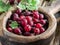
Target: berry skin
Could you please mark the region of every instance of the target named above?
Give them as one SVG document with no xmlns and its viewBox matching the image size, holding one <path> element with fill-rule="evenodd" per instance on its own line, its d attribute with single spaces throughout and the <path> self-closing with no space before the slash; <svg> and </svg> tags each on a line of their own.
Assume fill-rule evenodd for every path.
<svg viewBox="0 0 60 45">
<path fill-rule="evenodd" d="M 40 32 L 39 28 L 35 28 L 34 31 L 35 35 L 41 34 L 40 33 Z"/>
<path fill-rule="evenodd" d="M 38 19 L 34 18 L 33 17 L 33 21 L 34 23 L 38 23 L 40 21 Z"/>
<path fill-rule="evenodd" d="M 6 29 L 10 32 L 14 32 L 13 31 L 11 27 L 9 27 Z"/>
<path fill-rule="evenodd" d="M 26 10 L 24 13 L 25 16 L 28 16 L 32 13 L 30 11 Z"/>
<path fill-rule="evenodd" d="M 36 26 L 36 28 L 41 28 L 43 26 L 39 23 L 37 23 Z"/>
<path fill-rule="evenodd" d="M 21 10 L 19 9 L 17 9 L 16 12 L 19 16 L 21 12 Z"/>
<path fill-rule="evenodd" d="M 15 34 L 21 34 L 22 33 L 20 29 L 19 28 L 15 28 L 14 31 Z"/>
<path fill-rule="evenodd" d="M 9 2 L 12 6 L 13 5 L 15 0 L 9 0 Z"/>
<path fill-rule="evenodd" d="M 39 15 L 38 11 L 33 11 L 33 17 L 37 19 L 39 19 Z"/>
<path fill-rule="evenodd" d="M 15 21 L 19 19 L 19 18 L 18 14 L 14 13 L 13 16 L 13 20 L 15 20 Z"/>
<path fill-rule="evenodd" d="M 41 13 L 39 16 L 39 19 L 43 19 L 44 17 L 43 13 L 42 15 Z"/>
<path fill-rule="evenodd" d="M 42 27 L 41 29 L 40 27 L 40 33 L 46 32 L 44 31 L 46 30 Z"/>
<path fill-rule="evenodd" d="M 28 23 L 26 19 L 22 19 L 21 23 L 23 27 L 27 25 L 27 23 Z"/>
<path fill-rule="evenodd" d="M 32 26 L 33 24 L 32 17 L 28 16 L 26 16 L 26 18 L 28 22 L 28 24 Z"/>
<path fill-rule="evenodd" d="M 17 22 L 18 22 L 20 25 L 21 21 L 26 17 L 22 15 L 18 18 Z"/>
<path fill-rule="evenodd" d="M 31 26 L 33 26 L 33 21 L 30 21 L 29 24 Z"/>
<path fill-rule="evenodd" d="M 26 32 L 27 32 L 31 31 L 31 26 L 30 25 L 26 25 L 24 28 Z"/>
<path fill-rule="evenodd" d="M 33 27 L 36 27 L 36 24 L 33 24 Z"/>
<path fill-rule="evenodd" d="M 46 24 L 46 20 L 42 20 L 44 19 L 40 20 L 40 22 L 43 26 L 44 25 Z"/>
<path fill-rule="evenodd" d="M 32 19 L 32 17 L 30 16 L 26 16 L 27 21 L 31 21 Z"/>
<path fill-rule="evenodd" d="M 22 15 L 20 16 L 20 20 L 24 19 L 26 17 Z"/>
</svg>

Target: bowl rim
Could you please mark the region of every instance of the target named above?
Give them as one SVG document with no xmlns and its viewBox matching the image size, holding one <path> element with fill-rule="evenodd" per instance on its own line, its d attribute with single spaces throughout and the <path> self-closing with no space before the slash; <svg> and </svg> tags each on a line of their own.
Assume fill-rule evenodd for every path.
<svg viewBox="0 0 60 45">
<path fill-rule="evenodd" d="M 51 36 L 55 30 L 53 29 L 56 28 L 56 25 L 57 25 L 57 21 L 56 21 L 56 18 L 53 16 L 53 14 L 50 14 L 43 9 L 39 8 L 39 11 L 40 11 L 46 14 L 50 17 L 50 20 L 51 20 L 51 24 L 48 28 L 44 33 L 35 36 L 23 36 L 23 35 L 17 35 L 17 34 L 15 34 L 8 31 L 7 30 L 5 27 L 6 26 L 6 22 L 9 16 L 10 17 L 11 15 L 8 15 L 8 14 L 11 14 L 11 11 L 8 11 L 5 17 L 4 17 L 4 19 L 3 19 L 3 33 L 6 34 L 7 36 L 15 38 L 13 37 L 24 38 L 24 39 L 31 39 L 34 38 L 34 39 L 37 39 L 39 37 L 40 39 L 45 39 Z M 11 36 L 12 34 L 13 36 Z M 8 33 L 10 33 L 8 34 Z M 47 34 L 47 33 L 49 33 Z M 48 20 L 49 21 L 49 20 Z M 54 28 L 53 28 L 54 27 Z M 5 33 L 6 32 L 6 33 Z M 9 35 L 10 34 L 10 35 Z"/>
</svg>

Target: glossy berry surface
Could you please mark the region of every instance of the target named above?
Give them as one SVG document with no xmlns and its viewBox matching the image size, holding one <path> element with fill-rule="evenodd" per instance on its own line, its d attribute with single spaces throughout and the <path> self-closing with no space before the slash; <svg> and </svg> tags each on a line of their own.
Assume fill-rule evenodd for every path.
<svg viewBox="0 0 60 45">
<path fill-rule="evenodd" d="M 30 21 L 29 24 L 31 26 L 33 26 L 33 21 Z"/>
<path fill-rule="evenodd" d="M 39 19 L 43 19 L 44 17 L 43 13 L 42 15 L 41 13 L 39 16 Z"/>
<path fill-rule="evenodd" d="M 18 20 L 19 18 L 18 14 L 14 13 L 13 16 L 13 20 Z"/>
<path fill-rule="evenodd" d="M 21 30 L 19 28 L 15 28 L 14 31 L 15 34 L 21 34 Z"/>
<path fill-rule="evenodd" d="M 17 8 L 16 13 L 20 15 L 21 11 L 22 10 L 18 9 Z"/>
<path fill-rule="evenodd" d="M 39 28 L 35 28 L 34 31 L 34 32 L 36 35 L 40 34 L 40 29 Z"/>
<path fill-rule="evenodd" d="M 26 25 L 24 28 L 26 32 L 27 32 L 31 31 L 31 26 L 30 25 Z"/>
<path fill-rule="evenodd" d="M 27 10 L 23 13 L 27 16 L 28 16 L 32 13 L 31 12 Z"/>
<path fill-rule="evenodd" d="M 26 16 L 27 21 L 31 21 L 32 19 L 32 17 L 30 16 Z"/>
<path fill-rule="evenodd" d="M 39 23 L 37 23 L 36 26 L 36 28 L 41 28 L 43 26 Z"/>
<path fill-rule="evenodd" d="M 8 31 L 18 35 L 29 36 L 39 35 L 40 34 L 46 31 L 48 27 L 49 23 L 46 22 L 48 22 L 48 18 L 44 18 L 46 17 L 44 13 L 40 13 L 39 11 L 33 10 L 35 11 L 23 10 L 18 9 L 13 12 L 12 13 L 11 17 L 7 20 L 6 27 L 6 28 Z"/>
<path fill-rule="evenodd" d="M 46 24 L 46 20 L 42 20 L 44 19 L 40 20 L 40 22 L 43 26 L 44 25 Z"/>
<path fill-rule="evenodd" d="M 41 29 L 40 27 L 40 33 L 46 32 L 44 31 L 46 30 L 42 27 Z"/>
<path fill-rule="evenodd" d="M 40 21 L 38 19 L 34 18 L 33 21 L 34 23 L 38 23 Z"/>
<path fill-rule="evenodd" d="M 26 17 L 22 15 L 20 16 L 20 20 L 24 19 Z"/>
<path fill-rule="evenodd" d="M 39 19 L 39 15 L 38 11 L 33 11 L 33 17 Z"/>
<path fill-rule="evenodd" d="M 21 26 L 26 26 L 27 24 L 27 20 L 26 19 L 22 19 L 21 24 L 23 25 Z"/>
</svg>

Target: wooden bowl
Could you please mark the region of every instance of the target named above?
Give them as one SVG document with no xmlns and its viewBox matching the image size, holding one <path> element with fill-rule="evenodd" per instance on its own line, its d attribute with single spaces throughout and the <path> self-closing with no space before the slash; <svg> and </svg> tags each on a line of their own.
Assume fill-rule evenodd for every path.
<svg viewBox="0 0 60 45">
<path fill-rule="evenodd" d="M 7 32 L 6 25 L 8 18 L 10 18 L 10 17 L 12 13 L 11 11 L 8 11 L 6 15 L 3 20 L 3 31 L 4 35 L 11 39 L 16 41 L 19 42 L 24 43 L 33 42 L 38 40 L 45 39 L 49 38 L 55 31 L 57 23 L 56 19 L 53 14 L 49 14 L 44 10 L 40 8 L 39 7 L 39 11 L 43 13 L 48 17 L 49 25 L 47 30 L 43 33 L 39 35 L 33 36 L 27 36 L 17 35 L 12 33 L 8 31 Z"/>
</svg>

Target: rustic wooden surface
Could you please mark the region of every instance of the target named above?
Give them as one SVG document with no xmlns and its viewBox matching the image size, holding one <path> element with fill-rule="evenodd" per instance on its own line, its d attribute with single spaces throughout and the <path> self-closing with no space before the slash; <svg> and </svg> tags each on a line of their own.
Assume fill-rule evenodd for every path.
<svg viewBox="0 0 60 45">
<path fill-rule="evenodd" d="M 56 29 L 56 32 L 54 38 L 52 40 L 50 44 L 50 45 L 60 45 L 59 43 L 60 42 L 60 12 L 54 15 L 56 16 L 57 19 L 57 22 L 58 22 L 57 29 Z M 21 43 L 17 43 L 17 42 L 11 42 L 11 41 L 9 41 L 7 38 L 4 37 L 1 31 L 2 30 L 2 20 L 5 15 L 1 15 L 1 17 L 0 17 L 0 45 L 21 45 Z M 50 13 L 50 12 L 52 13 L 53 12 L 53 14 L 59 11 L 60 11 L 60 0 L 58 0 L 50 6 L 47 7 L 41 7 L 44 8 L 46 11 Z M 22 45 L 26 45 L 26 44 L 22 44 Z M 55 8 L 57 11 L 55 11 Z M 39 45 L 38 43 L 37 45 Z M 52 11 L 51 10 L 52 10 Z M 54 11 L 55 11 L 55 12 Z"/>
</svg>

